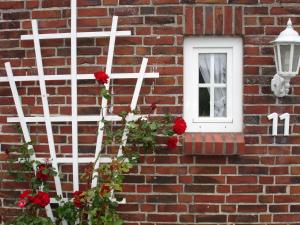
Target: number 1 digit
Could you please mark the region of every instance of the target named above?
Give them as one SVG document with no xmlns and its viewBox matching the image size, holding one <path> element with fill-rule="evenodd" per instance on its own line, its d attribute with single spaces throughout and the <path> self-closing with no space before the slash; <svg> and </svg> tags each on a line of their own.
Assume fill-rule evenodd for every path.
<svg viewBox="0 0 300 225">
<path fill-rule="evenodd" d="M 289 135 L 289 129 L 290 117 L 289 113 L 285 113 L 281 115 L 278 117 L 282 120 L 286 120 L 284 122 L 284 135 L 287 136 Z"/>
<path fill-rule="evenodd" d="M 274 113 L 268 115 L 268 119 L 271 120 L 273 120 L 272 129 L 272 135 L 275 136 L 277 135 L 278 117 L 278 115 L 275 111 Z"/>
</svg>

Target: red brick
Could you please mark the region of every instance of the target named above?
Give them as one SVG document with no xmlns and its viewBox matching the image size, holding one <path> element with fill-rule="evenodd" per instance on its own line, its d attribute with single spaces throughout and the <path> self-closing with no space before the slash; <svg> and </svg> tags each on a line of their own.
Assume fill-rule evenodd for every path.
<svg viewBox="0 0 300 225">
<path fill-rule="evenodd" d="M 279 15 L 292 14 L 296 13 L 297 15 L 300 11 L 299 8 L 295 7 L 272 7 L 270 11 L 270 14 L 273 15 Z"/>
<path fill-rule="evenodd" d="M 165 15 L 172 14 L 170 15 L 175 14 L 182 15 L 183 13 L 183 7 L 179 6 L 165 6 L 163 7 L 157 7 L 157 14 Z"/>
<path fill-rule="evenodd" d="M 204 27 L 203 20 L 203 7 L 196 7 L 195 10 L 195 33 L 198 34 L 203 34 L 203 25 Z"/>
<path fill-rule="evenodd" d="M 231 203 L 253 203 L 257 202 L 257 196 L 255 195 L 230 195 L 226 197 L 226 202 Z"/>
<path fill-rule="evenodd" d="M 274 18 L 272 17 L 260 17 L 259 20 L 260 24 L 263 25 L 274 25 Z"/>
<path fill-rule="evenodd" d="M 187 212 L 187 207 L 185 205 L 181 205 L 179 204 L 177 205 L 159 205 L 158 207 L 158 211 L 161 212 Z"/>
<path fill-rule="evenodd" d="M 157 36 L 153 37 L 148 37 L 144 38 L 144 44 L 147 45 L 155 45 L 153 46 L 162 45 L 173 45 L 174 43 L 174 37 L 170 36 Z"/>
<path fill-rule="evenodd" d="M 242 21 L 243 19 L 242 10 L 244 10 L 240 7 L 236 7 L 235 10 L 235 17 L 234 21 L 235 25 L 234 28 L 235 26 L 235 34 L 238 35 L 242 34 L 243 32 L 243 25 Z"/>
<path fill-rule="evenodd" d="M 223 20 L 224 14 L 223 7 L 215 7 L 214 13 L 215 13 L 214 17 L 215 23 L 214 28 L 215 26 L 215 34 L 218 35 L 222 34 L 224 33 L 224 29 L 223 25 L 224 21 Z"/>
<path fill-rule="evenodd" d="M 57 10 L 40 10 L 38 11 L 33 11 L 32 13 L 32 17 L 35 18 L 39 19 L 46 18 L 60 18 L 61 16 L 61 11 Z"/>
<path fill-rule="evenodd" d="M 222 205 L 221 207 L 221 211 L 224 212 L 232 212 L 230 213 L 235 212 L 236 212 L 236 206 L 234 205 Z"/>
<path fill-rule="evenodd" d="M 210 205 L 200 204 L 196 204 L 191 206 L 190 205 L 189 212 L 194 213 L 215 213 L 219 212 L 219 206 L 217 205 Z"/>
<path fill-rule="evenodd" d="M 247 183 L 249 184 L 253 184 L 257 183 L 257 177 L 255 176 L 228 176 L 227 179 L 227 183 L 232 184 L 243 184 Z"/>
<path fill-rule="evenodd" d="M 22 1 L 3 1 L 1 2 L 0 3 L 0 9 L 20 9 L 24 8 L 24 2 Z"/>
<path fill-rule="evenodd" d="M 300 193 L 300 187 L 298 186 L 291 186 L 290 188 L 290 192 L 291 194 L 295 194 L 299 195 Z"/>
<path fill-rule="evenodd" d="M 213 215 L 197 215 L 196 217 L 196 221 L 197 223 L 208 222 L 225 222 L 227 221 L 226 217 L 227 219 L 226 215 L 222 215 L 217 214 Z"/>
<path fill-rule="evenodd" d="M 274 221 L 277 222 L 295 222 L 300 221 L 300 214 L 275 214 L 273 217 Z"/>
<path fill-rule="evenodd" d="M 185 19 L 185 35 L 186 33 L 188 35 L 193 34 L 194 30 L 193 32 L 194 27 L 193 14 L 194 16 L 193 12 L 193 10 L 194 12 L 193 7 L 186 7 L 185 10 L 185 15 L 184 13 Z"/>
<path fill-rule="evenodd" d="M 224 34 L 227 35 L 231 35 L 232 33 L 232 22 L 233 16 L 232 7 L 228 6 L 225 6 L 224 9 Z"/>
<path fill-rule="evenodd" d="M 175 22 L 175 21 L 174 17 L 170 16 L 146 16 L 145 19 L 145 24 L 168 24 L 172 23 L 171 24 Z"/>
<path fill-rule="evenodd" d="M 206 35 L 210 35 L 213 34 L 214 30 L 213 28 L 214 24 L 213 15 L 213 7 L 205 7 L 205 33 Z"/>
<path fill-rule="evenodd" d="M 257 22 L 257 18 L 254 16 L 250 17 L 252 16 L 247 16 L 249 17 L 245 17 L 244 20 L 244 24 L 245 26 L 249 26 L 258 25 Z"/>
<path fill-rule="evenodd" d="M 245 7 L 244 10 L 245 15 L 253 15 L 251 14 L 257 15 L 261 15 L 268 14 L 268 7 Z"/>
<path fill-rule="evenodd" d="M 197 203 L 224 203 L 225 197 L 222 195 L 195 195 L 194 197 L 194 201 Z"/>
<path fill-rule="evenodd" d="M 257 4 L 258 2 L 258 0 L 229 0 L 229 2 L 227 3 L 234 4 Z"/>
<path fill-rule="evenodd" d="M 179 0 L 152 0 L 153 4 L 161 5 L 168 4 L 175 4 L 179 3 Z"/>
<path fill-rule="evenodd" d="M 267 206 L 265 205 L 239 205 L 238 208 L 238 212 L 266 212 L 267 210 Z"/>
<path fill-rule="evenodd" d="M 66 0 L 59 0 L 61 1 L 53 0 L 46 0 L 48 1 L 43 1 L 42 6 L 43 8 L 58 7 L 70 7 L 70 2 Z"/>
</svg>

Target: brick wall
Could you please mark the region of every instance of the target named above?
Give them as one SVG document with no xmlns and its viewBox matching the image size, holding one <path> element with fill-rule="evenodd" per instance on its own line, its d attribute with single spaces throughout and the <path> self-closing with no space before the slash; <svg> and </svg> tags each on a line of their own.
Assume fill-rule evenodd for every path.
<svg viewBox="0 0 300 225">
<path fill-rule="evenodd" d="M 183 154 L 181 147 L 171 151 L 164 148 L 158 149 L 156 153 L 147 153 L 142 156 L 139 166 L 127 176 L 124 191 L 128 203 L 119 207 L 127 225 L 222 224 L 300 224 L 300 127 L 299 122 L 300 104 L 300 77 L 292 79 L 291 93 L 287 97 L 276 99 L 270 91 L 270 82 L 275 70 L 272 48 L 269 43 L 283 30 L 289 16 L 300 32 L 300 0 L 78 0 L 79 10 L 78 30 L 83 31 L 109 30 L 113 14 L 119 16 L 119 29 L 132 31 L 132 37 L 117 38 L 113 72 L 129 72 L 138 71 L 143 56 L 149 57 L 150 66 L 149 71 L 156 70 L 161 74 L 159 79 L 145 81 L 139 101 L 139 107 L 143 111 L 154 101 L 159 106 L 155 114 L 171 113 L 175 115 L 182 115 L 183 83 L 183 40 L 186 35 L 211 35 L 242 36 L 244 43 L 244 107 L 244 118 L 245 154 L 233 156 L 190 156 Z M 0 74 L 5 77 L 4 62 L 8 61 L 12 63 L 15 75 L 36 74 L 34 51 L 32 41 L 20 41 L 20 35 L 31 33 L 30 19 L 38 19 L 41 32 L 45 33 L 54 31 L 65 32 L 70 31 L 70 0 L 33 0 L 19 1 L 1 0 L 0 5 Z M 5 150 L 11 146 L 19 144 L 20 138 L 14 125 L 6 123 L 7 116 L 17 116 L 8 83 L 0 83 L 0 114 L 1 176 L 5 177 Z M 92 73 L 105 65 L 108 39 L 96 39 L 78 40 L 78 73 Z M 42 41 L 44 62 L 47 74 L 64 74 L 70 72 L 70 40 L 65 40 Z M 47 82 L 51 114 L 71 114 L 70 82 L 61 81 Z M 16 214 L 14 199 L 25 186 L 7 180 L 0 183 L 0 221 Z M 99 114 L 98 85 L 93 81 L 79 83 L 79 114 Z M 21 82 L 19 88 L 26 115 L 42 113 L 41 99 L 37 96 L 39 89 L 36 82 Z M 276 137 L 271 136 L 271 124 L 265 115 L 274 112 L 291 114 L 291 136 L 285 137 L 280 135 Z M 57 154 L 64 155 L 71 155 L 71 124 L 55 124 L 53 128 L 57 145 Z M 79 154 L 90 154 L 94 152 L 96 125 L 79 123 Z M 113 86 L 115 95 L 113 112 L 126 108 L 133 90 L 133 83 L 128 81 L 114 81 Z M 36 149 L 39 156 L 48 157 L 47 139 L 44 125 L 30 125 L 31 136 L 37 143 Z M 63 189 L 71 192 L 71 166 L 62 166 L 65 173 Z M 283 124 L 280 123 L 279 133 L 283 134 Z"/>
</svg>

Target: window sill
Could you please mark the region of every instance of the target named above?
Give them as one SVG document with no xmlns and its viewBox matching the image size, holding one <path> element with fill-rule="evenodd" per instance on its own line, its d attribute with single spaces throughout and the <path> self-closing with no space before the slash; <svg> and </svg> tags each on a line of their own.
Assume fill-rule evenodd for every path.
<svg viewBox="0 0 300 225">
<path fill-rule="evenodd" d="M 239 155 L 244 153 L 244 148 L 245 142 L 244 137 L 242 133 L 204 133 L 196 132 L 194 133 L 186 133 L 184 138 L 184 142 L 183 153 L 187 155 Z"/>
</svg>

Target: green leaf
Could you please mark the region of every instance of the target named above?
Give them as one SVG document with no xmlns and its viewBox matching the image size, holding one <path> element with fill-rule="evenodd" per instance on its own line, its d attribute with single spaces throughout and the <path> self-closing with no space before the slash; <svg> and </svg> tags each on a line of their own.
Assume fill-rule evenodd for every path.
<svg viewBox="0 0 300 225">
<path fill-rule="evenodd" d="M 102 86 L 100 93 L 101 96 L 107 99 L 110 99 L 111 97 L 109 91 L 105 89 L 107 88 L 103 87 Z"/>
</svg>

